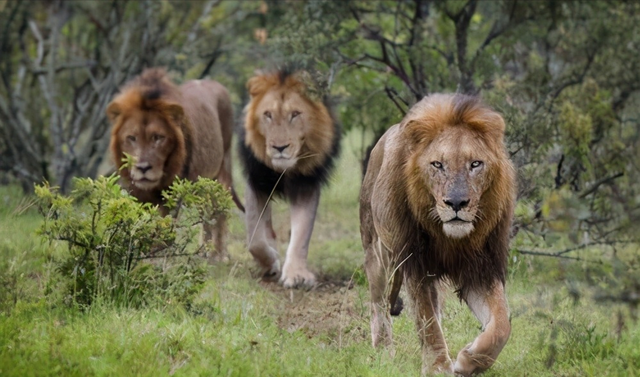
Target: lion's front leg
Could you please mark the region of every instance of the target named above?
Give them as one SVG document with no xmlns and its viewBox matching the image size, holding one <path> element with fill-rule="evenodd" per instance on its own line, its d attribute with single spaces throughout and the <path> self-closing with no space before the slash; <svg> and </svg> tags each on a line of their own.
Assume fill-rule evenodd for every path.
<svg viewBox="0 0 640 377">
<path fill-rule="evenodd" d="M 245 200 L 246 209 L 245 218 L 248 248 L 251 253 L 260 266 L 263 278 L 268 280 L 277 279 L 280 273 L 280 265 L 277 250 L 273 247 L 271 221 L 271 208 L 266 196 L 256 192 L 249 184 L 246 189 Z"/>
<path fill-rule="evenodd" d="M 416 324 L 421 343 L 423 364 L 422 371 L 422 375 L 430 375 L 434 373 L 453 373 L 453 364 L 451 360 L 440 322 L 440 301 L 437 283 L 425 279 L 418 281 L 411 279 L 407 279 L 407 290 L 413 302 L 416 319 Z"/>
<path fill-rule="evenodd" d="M 310 287 L 316 284 L 315 275 L 307 269 L 307 259 L 309 243 L 312 233 L 320 195 L 319 187 L 309 192 L 301 195 L 292 199 L 290 211 L 291 221 L 291 237 L 287 251 L 281 278 L 280 280 L 284 287 L 290 288 L 302 286 Z"/>
<path fill-rule="evenodd" d="M 503 284 L 497 281 L 491 290 L 483 291 L 477 289 L 469 292 L 463 297 L 474 314 L 482 324 L 483 332 L 471 343 L 459 352 L 454 368 L 455 372 L 460 375 L 467 376 L 484 371 L 493 364 L 508 340 L 511 330 L 508 307 Z"/>
</svg>

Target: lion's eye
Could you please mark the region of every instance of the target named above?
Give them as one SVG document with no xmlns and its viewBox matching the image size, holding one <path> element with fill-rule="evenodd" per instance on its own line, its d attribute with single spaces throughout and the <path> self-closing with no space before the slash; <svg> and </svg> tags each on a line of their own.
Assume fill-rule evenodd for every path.
<svg viewBox="0 0 640 377">
<path fill-rule="evenodd" d="M 443 167 L 442 163 L 438 161 L 434 161 L 430 164 L 433 166 L 438 169 L 442 169 Z"/>
<path fill-rule="evenodd" d="M 293 111 L 291 114 L 291 120 L 295 119 L 295 118 L 301 114 L 299 111 Z"/>
<path fill-rule="evenodd" d="M 484 163 L 481 161 L 473 161 L 471 164 L 471 168 L 474 169 L 479 167 Z"/>
<path fill-rule="evenodd" d="M 157 142 L 165 139 L 165 136 L 157 134 L 153 134 L 152 137 L 152 141 Z"/>
<path fill-rule="evenodd" d="M 135 142 L 136 141 L 136 137 L 132 135 L 128 135 L 130 136 L 127 136 L 127 140 L 131 142 Z"/>
<path fill-rule="evenodd" d="M 269 119 L 272 119 L 272 116 L 270 111 L 265 111 L 264 114 L 265 117 Z"/>
</svg>

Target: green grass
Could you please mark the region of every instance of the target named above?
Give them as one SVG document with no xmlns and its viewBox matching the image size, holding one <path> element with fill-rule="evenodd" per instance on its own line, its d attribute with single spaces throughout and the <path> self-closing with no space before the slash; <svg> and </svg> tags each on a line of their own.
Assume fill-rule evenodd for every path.
<svg viewBox="0 0 640 377">
<path fill-rule="evenodd" d="M 360 185 L 360 166 L 353 151 L 358 141 L 353 135 L 348 139 L 331 186 L 324 190 L 310 250 L 310 266 L 318 275 L 321 284 L 312 291 L 292 291 L 259 282 L 253 262 L 245 247 L 244 225 L 238 212 L 231 216 L 229 246 L 231 262 L 210 267 L 206 286 L 189 309 L 172 303 L 134 310 L 98 304 L 83 312 L 63 304 L 63 284 L 49 261 L 64 253 L 64 247 L 42 243 L 34 234 L 41 218 L 15 188 L 0 186 L 0 376 L 202 376 L 417 376 L 420 371 L 420 353 L 410 309 L 394 320 L 395 357 L 391 357 L 386 350 L 374 350 L 370 345 L 368 293 L 360 268 L 364 258 L 360 243 L 357 202 Z M 574 300 L 566 283 L 566 270 L 581 270 L 580 263 L 525 257 L 512 264 L 507 290 L 512 316 L 512 336 L 494 367 L 487 372 L 486 376 L 634 376 L 640 374 L 640 329 L 625 306 L 595 304 L 588 294 Z M 444 329 L 452 357 L 479 333 L 479 325 L 468 309 L 451 294 L 445 308 Z M 278 236 L 280 253 L 284 253 L 289 230 L 287 206 L 277 202 L 274 209 L 274 225 Z M 242 179 L 238 168 L 235 175 L 237 189 L 243 193 Z M 581 292 L 591 292 L 583 282 Z"/>
</svg>

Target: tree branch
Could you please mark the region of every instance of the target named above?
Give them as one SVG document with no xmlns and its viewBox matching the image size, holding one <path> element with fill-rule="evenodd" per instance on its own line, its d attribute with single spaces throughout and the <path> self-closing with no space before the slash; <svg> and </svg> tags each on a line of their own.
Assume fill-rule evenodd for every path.
<svg viewBox="0 0 640 377">
<path fill-rule="evenodd" d="M 618 178 L 623 176 L 625 172 L 620 172 L 613 175 L 606 177 L 602 178 L 594 183 L 593 185 L 578 195 L 578 197 L 582 199 L 591 194 L 595 192 L 601 185 L 609 183 Z"/>
<path fill-rule="evenodd" d="M 585 258 L 567 256 L 556 253 L 543 252 L 526 250 L 516 249 L 517 252 L 521 254 L 528 255 L 541 256 L 557 258 L 562 259 L 567 259 L 571 260 L 582 261 L 601 264 L 602 262 L 598 261 L 583 259 Z"/>
</svg>

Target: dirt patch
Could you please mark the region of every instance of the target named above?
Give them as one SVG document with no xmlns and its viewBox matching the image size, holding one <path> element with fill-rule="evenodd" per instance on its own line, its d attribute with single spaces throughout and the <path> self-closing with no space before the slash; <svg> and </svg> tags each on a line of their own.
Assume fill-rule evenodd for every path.
<svg viewBox="0 0 640 377">
<path fill-rule="evenodd" d="M 343 341 L 346 335 L 349 339 L 355 338 L 358 342 L 368 338 L 368 303 L 363 301 L 362 297 L 358 294 L 358 289 L 349 281 L 323 281 L 311 290 L 286 289 L 276 284 L 265 284 L 265 288 L 269 290 L 281 299 L 279 307 L 280 313 L 277 318 L 278 327 L 289 332 L 300 331 L 310 337 L 325 337 L 330 340 Z"/>
</svg>

